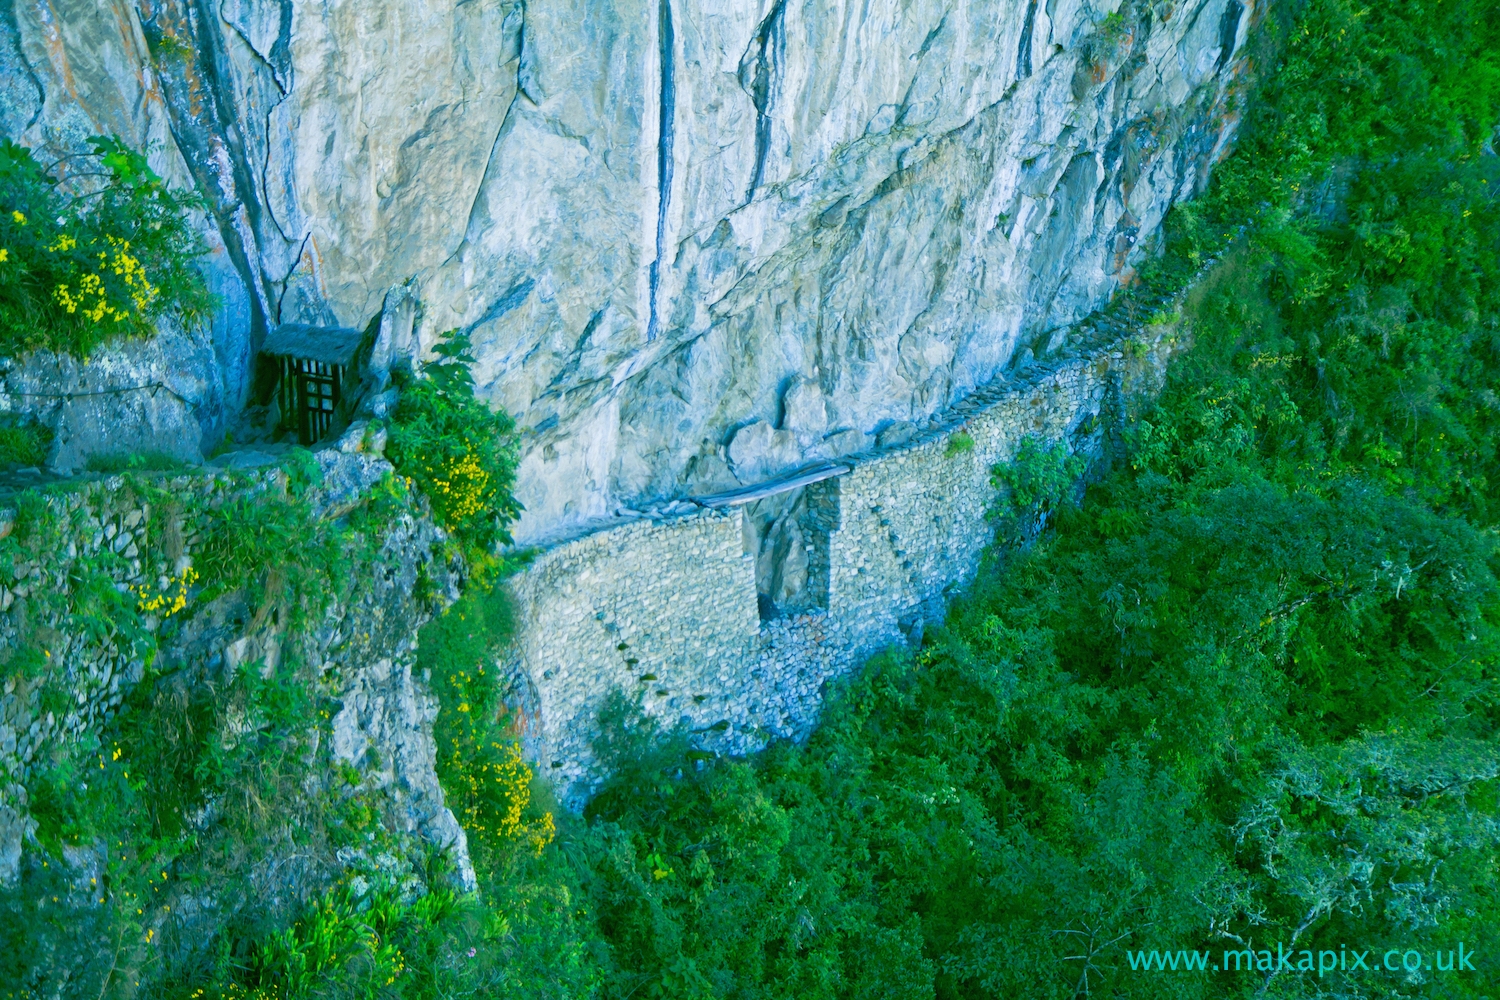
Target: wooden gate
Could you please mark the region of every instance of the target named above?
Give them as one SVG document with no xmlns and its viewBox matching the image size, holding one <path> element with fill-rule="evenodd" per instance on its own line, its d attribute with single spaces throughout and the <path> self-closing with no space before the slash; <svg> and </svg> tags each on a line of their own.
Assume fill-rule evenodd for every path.
<svg viewBox="0 0 1500 1000">
<path fill-rule="evenodd" d="M 262 352 L 276 360 L 278 373 L 276 400 L 280 413 L 280 427 L 295 431 L 301 444 L 313 445 L 332 433 L 345 386 L 363 336 L 359 330 L 288 324 L 276 328 L 268 334 Z"/>
<path fill-rule="evenodd" d="M 283 360 L 287 367 L 284 376 L 289 384 L 294 385 L 296 398 L 293 404 L 296 414 L 298 434 L 301 444 L 308 445 L 317 442 L 328 432 L 341 396 L 342 366 L 300 358 L 288 358 Z"/>
</svg>

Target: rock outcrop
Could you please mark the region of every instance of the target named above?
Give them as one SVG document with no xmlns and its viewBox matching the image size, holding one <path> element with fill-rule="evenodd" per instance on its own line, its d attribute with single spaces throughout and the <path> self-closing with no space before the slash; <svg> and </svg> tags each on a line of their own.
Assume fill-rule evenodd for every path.
<svg viewBox="0 0 1500 1000">
<path fill-rule="evenodd" d="M 313 754 L 305 791 L 345 798 L 358 794 L 377 804 L 387 839 L 419 852 L 436 848 L 446 852 L 462 885 L 473 887 L 465 834 L 445 803 L 437 775 L 433 727 L 438 701 L 413 669 L 419 627 L 456 594 L 458 581 L 444 557 L 444 535 L 415 503 L 400 504 L 350 565 L 342 588 L 328 594 L 296 595 L 318 609 L 299 627 L 253 603 L 245 587 L 199 603 L 191 568 L 207 546 L 224 544 L 222 520 L 213 513 L 287 499 L 288 474 L 270 466 L 163 478 L 105 477 L 22 499 L 35 507 L 18 521 L 17 509 L 0 509 L 0 664 L 8 668 L 0 693 L 0 885 L 15 879 L 30 829 L 27 789 L 36 766 L 101 733 L 148 671 L 181 687 L 227 686 L 244 670 L 273 675 L 281 664 L 299 665 L 301 679 L 335 706 L 325 720 L 305 719 L 327 752 Z M 316 485 L 302 496 L 318 522 L 331 524 L 368 497 L 371 486 L 392 470 L 382 458 L 327 449 L 316 454 Z M 142 614 L 125 618 L 130 627 L 103 628 L 81 591 L 90 586 L 119 590 Z M 16 657 L 45 655 L 44 666 L 25 669 Z M 58 706 L 50 706 L 48 692 L 66 692 Z"/>
<path fill-rule="evenodd" d="M 50 428 L 55 436 L 47 465 L 55 472 L 69 475 L 86 467 L 93 458 L 119 458 L 132 453 L 153 452 L 183 463 L 195 463 L 223 439 L 230 409 L 221 362 L 213 348 L 211 331 L 163 329 L 152 340 L 120 342 L 88 361 L 43 350 L 20 359 L 0 358 L 0 411 L 21 414 Z"/>
<path fill-rule="evenodd" d="M 159 171 L 202 190 L 212 201 L 215 279 L 226 299 L 215 337 L 227 406 L 245 401 L 252 353 L 267 326 L 292 322 L 363 326 L 397 286 L 417 291 L 423 344 L 456 327 L 472 334 L 481 389 L 528 430 L 518 493 L 528 509 L 516 537 L 534 541 L 641 499 L 723 490 L 810 460 L 856 452 L 893 427 L 898 437 L 954 405 L 1025 349 L 1037 352 L 1129 278 L 1171 204 L 1198 191 L 1235 132 L 1235 84 L 1259 8 L 1248 0 L 756 0 L 528 0 L 14 0 L 0 18 L 0 126 L 29 144 L 62 153 L 98 130 L 153 144 Z"/>
</svg>

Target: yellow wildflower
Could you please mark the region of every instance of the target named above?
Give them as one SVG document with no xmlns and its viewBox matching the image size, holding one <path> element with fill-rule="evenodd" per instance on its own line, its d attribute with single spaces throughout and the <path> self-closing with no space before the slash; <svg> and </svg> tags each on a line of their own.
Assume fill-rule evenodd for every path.
<svg viewBox="0 0 1500 1000">
<path fill-rule="evenodd" d="M 132 585 L 130 589 L 138 596 L 138 610 L 149 613 L 162 612 L 164 617 L 170 617 L 186 608 L 189 586 L 198 579 L 198 575 L 192 567 L 187 567 L 176 579 L 176 595 L 170 595 L 171 583 L 163 593 L 152 594 L 148 587 Z M 120 754 L 117 749 L 116 758 Z"/>
</svg>

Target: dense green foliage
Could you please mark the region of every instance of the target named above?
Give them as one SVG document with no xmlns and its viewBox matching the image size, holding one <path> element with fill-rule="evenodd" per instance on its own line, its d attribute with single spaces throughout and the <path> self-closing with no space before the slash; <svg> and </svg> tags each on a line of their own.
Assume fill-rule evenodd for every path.
<svg viewBox="0 0 1500 1000">
<path fill-rule="evenodd" d="M 488 869 L 513 854 L 517 839 L 527 839 L 537 851 L 550 842 L 554 828 L 550 814 L 529 818 L 531 771 L 520 758 L 513 727 L 516 721 L 505 711 L 504 692 L 495 678 L 494 653 L 510 635 L 509 609 L 502 589 L 473 585 L 459 601 L 422 631 L 418 665 L 427 673 L 442 705 L 433 730 L 438 750 L 437 768 L 449 803 L 468 833 L 470 851 L 480 868 Z"/>
<path fill-rule="evenodd" d="M 41 708 L 61 715 L 73 698 L 66 674 L 52 669 L 73 636 L 146 663 L 145 677 L 131 689 L 119 714 L 83 739 L 50 741 L 33 760 L 26 787 L 34 840 L 16 883 L 0 888 L 0 983 L 24 996 L 114 995 L 147 983 L 160 996 L 163 977 L 205 967 L 240 976 L 261 968 L 256 949 L 244 946 L 294 916 L 293 902 L 267 893 L 269 863 L 292 856 L 313 884 L 340 866 L 332 852 L 351 843 L 365 847 L 381 827 L 357 789 L 359 774 L 320 789 L 311 776 L 330 767 L 309 719 L 329 719 L 334 679 L 296 657 L 293 646 L 268 670 L 258 658 L 235 670 L 184 662 L 162 653 L 181 640 L 200 641 L 192 615 L 223 597 L 218 613 L 251 633 L 272 622 L 294 631 L 320 620 L 333 599 L 346 593 L 352 567 L 371 561 L 384 527 L 410 503 L 399 483 L 390 483 L 335 523 L 318 517 L 306 497 L 320 471 L 310 455 L 299 451 L 287 461 L 285 491 L 243 482 L 223 495 L 155 477 L 129 474 L 116 496 L 149 512 L 140 559 L 161 571 L 165 586 L 115 587 L 133 555 L 105 548 L 72 562 L 63 584 L 35 588 L 21 617 L 39 623 L 60 619 L 60 626 L 23 629 L 24 646 L 0 649 L 7 684 L 39 688 Z M 32 491 L 21 495 L 14 531 L 0 541 L 0 573 L 8 580 L 65 548 L 73 528 L 63 505 Z M 231 932 L 212 942 L 197 940 L 194 921 L 171 918 L 206 897 L 234 917 Z M 185 525 L 197 531 L 191 562 L 183 562 Z"/>
<path fill-rule="evenodd" d="M 463 826 L 479 880 L 479 894 L 457 895 L 442 857 L 430 858 L 421 893 L 412 892 L 409 881 L 366 867 L 310 901 L 293 921 L 277 929 L 274 921 L 244 922 L 219 943 L 220 960 L 212 969 L 179 978 L 181 995 L 244 998 L 401 995 L 482 996 L 550 988 L 571 996 L 588 993 L 599 962 L 587 960 L 569 908 L 570 884 L 548 849 L 556 830 L 547 790 L 534 797 L 532 772 L 521 760 L 514 725 L 495 675 L 494 654 L 510 635 L 509 609 L 498 583 L 521 557 L 499 558 L 495 551 L 520 508 L 510 493 L 516 462 L 513 425 L 505 413 L 492 413 L 473 393 L 467 339 L 455 335 L 436 349 L 438 359 L 401 379 L 401 400 L 391 422 L 388 454 L 406 483 L 422 492 L 469 568 L 463 596 L 422 628 L 416 667 L 439 699 L 433 730 L 437 771 L 448 803 Z M 367 827 L 366 806 L 356 801 L 348 811 L 359 830 Z"/>
<path fill-rule="evenodd" d="M 184 468 L 185 463 L 167 454 L 156 451 L 90 455 L 86 462 L 86 468 L 92 472 L 108 473 L 162 471 L 170 471 Z"/>
<path fill-rule="evenodd" d="M 1035 447 L 999 479 L 1012 489 L 1001 542 L 975 586 L 917 656 L 889 655 L 842 691 L 807 748 L 776 748 L 753 761 L 694 763 L 683 741 L 655 744 L 645 726 L 617 781 L 591 805 L 589 834 L 628 838 L 590 856 L 584 878 L 611 956 L 606 996 L 1431 996 L 1489 996 L 1498 971 L 1500 602 L 1495 544 L 1500 358 L 1500 162 L 1487 146 L 1500 119 L 1500 23 L 1485 3 L 1309 1 L 1298 9 L 1235 156 L 1221 167 L 1210 195 L 1174 218 L 1171 246 L 1147 280 L 1170 283 L 1245 228 L 1226 261 L 1183 310 L 1196 349 L 1175 366 L 1161 401 L 1131 433 L 1126 464 L 1071 503 L 1062 456 Z M 1294 970 L 1304 950 L 1415 951 L 1450 962 L 1460 941 L 1479 959 L 1476 971 L 1361 974 L 1280 970 L 1185 974 L 1132 969 L 1131 952 L 1291 951 Z"/>
<path fill-rule="evenodd" d="M 1408 2 L 1364 6 L 1318 0 L 1306 4 L 1290 35 L 1285 65 L 1266 83 L 1263 102 L 1236 154 L 1218 170 L 1209 198 L 1176 211 L 1177 261 L 1192 262 L 1216 247 L 1242 218 L 1254 225 L 1239 266 L 1204 304 L 1200 324 L 1224 340 L 1239 332 L 1241 340 L 1195 356 L 1177 381 L 1194 384 L 1197 396 L 1162 408 L 1167 420 L 1145 447 L 1154 461 L 1170 452 L 1186 470 L 1200 470 L 1217 460 L 1206 449 L 1236 448 L 1263 464 L 1272 478 L 1356 473 L 1414 490 L 1424 500 L 1487 525 L 1497 520 L 1495 435 L 1500 429 L 1500 399 L 1495 396 L 1497 233 L 1495 138 L 1500 116 L 1500 66 L 1494 10 L 1482 2 Z"/>
<path fill-rule="evenodd" d="M 152 335 L 157 320 L 165 316 L 192 323 L 206 315 L 213 301 L 194 260 L 206 249 L 188 216 L 201 205 L 196 197 L 173 190 L 150 169 L 144 156 L 110 137 L 93 137 L 89 154 L 71 157 L 44 168 L 27 148 L 0 139 L 0 355 L 11 356 L 45 348 L 84 357 L 113 337 Z"/>
<path fill-rule="evenodd" d="M 17 467 L 37 467 L 42 465 L 53 436 L 51 431 L 44 426 L 20 420 L 11 414 L 0 415 L 0 472 Z"/>
<path fill-rule="evenodd" d="M 423 368 L 421 377 L 404 379 L 391 429 L 388 456 L 400 474 L 407 477 L 428 499 L 437 520 L 455 536 L 473 558 L 483 560 L 510 537 L 506 529 L 522 510 L 512 493 L 517 459 L 513 420 L 502 410 L 493 411 L 474 395 L 469 366 L 472 362 L 467 336 L 454 331 L 435 348 L 438 358 Z"/>
<path fill-rule="evenodd" d="M 75 634 L 99 649 L 131 652 L 149 665 L 116 717 L 85 738 L 51 741 L 26 778 L 27 812 L 37 825 L 18 882 L 0 888 L 0 972 L 1 996 L 153 994 L 186 997 L 374 996 L 400 983 L 450 991 L 502 987 L 518 975 L 559 982 L 558 951 L 518 962 L 515 923 L 536 915 L 544 927 L 565 887 L 538 859 L 555 831 L 545 801 L 531 802 L 531 772 L 521 761 L 488 662 L 509 627 L 493 547 L 518 508 L 508 495 L 515 460 L 509 422 L 474 400 L 461 343 L 407 384 L 392 436 L 410 449 L 457 428 L 463 436 L 419 453 L 468 460 L 480 471 L 477 510 L 455 510 L 435 496 L 431 505 L 472 570 L 465 597 L 427 627 L 419 664 L 440 696 L 438 771 L 486 878 L 483 897 L 459 896 L 445 855 L 412 856 L 413 845 L 392 830 L 359 771 L 330 759 L 327 733 L 341 679 L 318 662 L 301 662 L 289 641 L 269 668 L 258 659 L 225 670 L 161 655 L 177 641 L 200 646 L 221 618 L 237 633 L 299 635 L 315 627 L 376 559 L 389 524 L 413 509 L 406 478 L 391 478 L 331 521 L 308 502 L 322 472 L 310 453 L 295 450 L 283 465 L 285 491 L 247 480 L 223 492 L 195 476 L 170 481 L 146 473 L 176 465 L 163 455 L 124 456 L 95 463 L 94 470 L 126 473 L 112 499 L 147 510 L 142 560 L 171 577 L 159 587 L 115 587 L 134 552 L 100 551 L 69 566 L 65 586 L 38 587 L 21 613 L 24 620 L 62 619 L 59 629 L 22 627 L 23 648 L 0 650 L 0 666 L 11 683 L 40 688 L 41 709 L 63 712 L 69 696 L 53 652 Z M 0 575 L 18 580 L 67 545 L 77 527 L 65 504 L 34 491 L 23 493 L 13 533 L 0 541 Z M 224 916 L 207 939 L 194 912 L 205 898 Z M 519 877 L 542 871 L 528 904 Z M 85 891 L 77 882 L 80 864 L 91 878 Z M 489 891 L 496 878 L 506 878 L 506 892 Z M 595 964 L 578 962 L 575 981 Z"/>
<path fill-rule="evenodd" d="M 298 911 L 248 915 L 180 984 L 182 996 L 626 997 L 1488 997 L 1500 979 L 1500 491 L 1500 161 L 1491 147 L 1500 117 L 1500 23 L 1484 0 L 1305 1 L 1279 27 L 1279 55 L 1207 197 L 1176 212 L 1166 253 L 1145 281 L 1169 286 L 1227 247 L 1226 259 L 1187 300 L 1179 320 L 1195 348 L 1175 363 L 1159 403 L 1128 432 L 1123 460 L 1080 493 L 1076 461 L 1033 442 L 995 478 L 1008 495 L 980 578 L 917 652 L 888 653 L 833 693 L 813 740 L 740 761 L 711 757 L 618 701 L 604 721 L 615 777 L 580 819 L 560 816 L 515 758 L 520 719 L 506 714 L 492 655 L 510 628 L 498 591 L 481 584 L 423 631 L 419 664 L 439 696 L 438 771 L 469 836 L 480 892 L 403 894 L 399 873 L 360 871 Z M 242 834 L 258 838 L 275 809 L 302 808 L 260 790 L 288 787 L 300 729 L 269 727 L 243 752 L 206 738 L 238 714 L 317 712 L 316 689 L 255 682 L 194 694 L 154 679 L 131 699 L 179 699 L 176 712 L 128 712 L 98 750 L 101 788 L 128 786 L 109 754 L 181 760 L 146 790 L 120 791 L 128 891 L 144 895 L 180 840 L 185 804 L 211 793 L 250 813 Z M 457 340 L 425 379 L 407 384 L 391 435 L 393 456 L 468 552 L 485 557 L 514 515 L 509 424 L 474 401 Z M 1450 958 L 1462 943 L 1477 968 L 1404 972 L 1297 971 L 1302 952 L 1364 952 L 1371 967 L 1392 949 Z M 204 571 L 262 594 L 266 527 L 217 535 Z M 42 838 L 59 845 L 84 830 L 67 770 L 38 790 Z M 1141 952 L 1250 952 L 1244 971 L 1188 973 L 1139 969 Z M 362 830 L 358 797 L 302 824 Z M 61 876 L 30 870 L 32 898 Z M 18 910 L 0 935 L 29 933 Z M 467 460 L 491 478 L 454 472 Z"/>
</svg>

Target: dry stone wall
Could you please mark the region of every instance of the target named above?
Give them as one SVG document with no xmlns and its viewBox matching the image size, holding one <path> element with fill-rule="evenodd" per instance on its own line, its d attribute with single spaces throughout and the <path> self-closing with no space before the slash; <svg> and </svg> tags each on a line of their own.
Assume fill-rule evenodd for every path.
<svg viewBox="0 0 1500 1000">
<path fill-rule="evenodd" d="M 775 738 L 804 739 L 816 723 L 824 685 L 892 644 L 920 641 L 922 624 L 940 619 L 948 596 L 972 578 L 993 535 L 989 515 L 1000 497 L 991 475 L 1029 436 L 1058 442 L 1094 461 L 1103 457 L 1134 401 L 1155 395 L 1177 342 L 1175 327 L 1161 324 L 1116 340 L 1108 347 L 1025 368 L 980 390 L 928 431 L 885 451 L 857 456 L 803 486 L 800 541 L 805 551 L 808 587 L 796 613 L 764 617 L 756 585 L 756 538 L 746 508 L 775 487 L 681 503 L 559 543 L 545 550 L 510 582 L 517 612 L 517 638 L 505 665 L 515 683 L 530 755 L 573 804 L 581 804 L 602 777 L 593 748 L 600 706 L 617 690 L 666 725 L 691 729 L 706 749 L 742 753 Z"/>
<path fill-rule="evenodd" d="M 760 627 L 752 558 L 744 553 L 740 512 L 709 509 L 667 520 L 644 519 L 578 538 L 545 552 L 512 582 L 520 636 L 512 671 L 523 686 L 521 701 L 526 710 L 528 747 L 545 772 L 569 787 L 582 779 L 591 756 L 592 720 L 608 692 L 618 689 L 640 697 L 647 710 L 674 723 L 736 715 L 747 720 L 755 716 L 742 698 L 758 685 L 752 673 Z"/>
<path fill-rule="evenodd" d="M 354 567 L 348 586 L 301 630 L 260 618 L 238 590 L 200 604 L 190 571 L 208 541 L 204 519 L 163 516 L 129 477 L 113 476 L 20 496 L 14 505 L 0 504 L 0 798 L 0 884 L 16 876 L 32 826 L 27 788 L 33 769 L 59 746 L 100 732 L 148 670 L 162 676 L 225 678 L 238 669 L 295 660 L 312 665 L 340 706 L 326 725 L 330 758 L 360 775 L 356 791 L 383 802 L 382 823 L 398 838 L 448 848 L 461 883 L 474 885 L 464 832 L 445 803 L 436 773 L 432 729 L 438 702 L 414 670 L 417 632 L 435 610 L 418 578 L 444 602 L 455 596 L 457 580 L 444 558 L 443 533 L 415 506 L 398 513 L 382 526 L 366 561 Z M 191 472 L 154 483 L 154 494 L 179 510 L 205 511 L 287 494 L 288 474 L 275 465 Z M 328 449 L 317 453 L 318 485 L 303 496 L 321 518 L 338 519 L 392 468 L 380 458 Z M 78 610 L 79 580 L 112 587 L 141 610 L 138 633 L 103 627 Z M 15 659 L 39 649 L 45 661 L 24 669 Z M 33 532 L 26 524 L 42 521 L 51 527 Z"/>
</svg>

